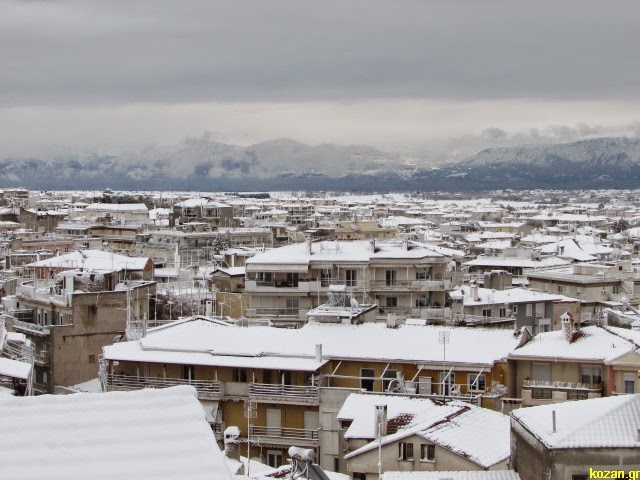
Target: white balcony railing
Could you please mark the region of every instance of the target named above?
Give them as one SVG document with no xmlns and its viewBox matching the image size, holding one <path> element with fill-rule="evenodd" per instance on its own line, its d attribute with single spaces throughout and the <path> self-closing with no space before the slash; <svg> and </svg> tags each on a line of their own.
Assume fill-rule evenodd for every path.
<svg viewBox="0 0 640 480">
<path fill-rule="evenodd" d="M 302 429 L 279 427 L 272 427 L 251 425 L 250 430 L 252 436 L 254 437 L 269 438 L 271 441 L 276 439 L 284 444 L 292 444 L 296 442 L 301 443 L 317 443 L 319 440 L 319 429 Z"/>
<path fill-rule="evenodd" d="M 581 400 L 585 399 L 598 398 L 602 396 L 603 388 L 602 384 L 591 384 L 575 383 L 556 381 L 551 382 L 545 381 L 525 380 L 522 386 L 522 397 L 523 405 L 536 405 L 548 403 L 562 402 L 569 400 Z"/>
<path fill-rule="evenodd" d="M 107 391 L 124 391 L 137 390 L 145 388 L 166 388 L 179 385 L 189 385 L 195 387 L 200 398 L 210 398 L 217 399 L 222 396 L 222 383 L 214 380 L 193 380 L 173 378 L 130 376 L 125 375 L 105 374 Z"/>
<path fill-rule="evenodd" d="M 273 384 L 251 383 L 249 386 L 249 396 L 253 398 L 270 399 L 276 402 L 291 402 L 318 403 L 318 388 L 314 386 L 284 385 L 280 384 Z"/>
<path fill-rule="evenodd" d="M 17 330 L 27 331 L 31 333 L 42 335 L 49 335 L 50 331 L 50 326 L 31 323 L 18 320 L 13 320 L 13 328 Z"/>
</svg>

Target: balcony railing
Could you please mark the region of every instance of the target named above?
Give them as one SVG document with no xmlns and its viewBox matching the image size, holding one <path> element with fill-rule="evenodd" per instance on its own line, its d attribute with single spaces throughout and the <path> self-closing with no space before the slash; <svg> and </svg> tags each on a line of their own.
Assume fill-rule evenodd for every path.
<svg viewBox="0 0 640 480">
<path fill-rule="evenodd" d="M 590 384 L 563 382 L 558 381 L 553 382 L 529 380 L 525 380 L 522 387 L 522 403 L 526 406 L 561 402 L 571 400 L 581 400 L 601 397 L 603 389 L 602 384 Z"/>
<path fill-rule="evenodd" d="M 404 280 L 386 281 L 372 280 L 369 287 L 373 290 L 409 291 L 441 291 L 450 288 L 451 280 Z"/>
<path fill-rule="evenodd" d="M 319 429 L 302 429 L 279 427 L 256 426 L 252 425 L 250 428 L 251 436 L 265 438 L 269 438 L 270 443 L 281 442 L 288 445 L 295 444 L 306 444 L 304 443 L 316 444 L 319 440 Z"/>
<path fill-rule="evenodd" d="M 249 396 L 253 398 L 267 399 L 276 403 L 318 403 L 318 388 L 314 386 L 305 386 L 293 385 L 273 384 L 251 383 L 249 386 Z"/>
<path fill-rule="evenodd" d="M 214 380 L 193 380 L 173 378 L 130 376 L 125 375 L 105 374 L 107 391 L 124 391 L 137 390 L 145 388 L 166 388 L 179 385 L 189 385 L 195 387 L 200 398 L 214 399 L 218 399 L 222 397 L 222 383 Z"/>
<path fill-rule="evenodd" d="M 35 353 L 34 356 L 34 362 L 39 365 L 43 366 L 48 365 L 49 361 L 49 352 L 47 351 L 40 351 L 42 352 Z"/>
<path fill-rule="evenodd" d="M 18 320 L 13 320 L 13 328 L 17 330 L 27 331 L 33 333 L 40 335 L 49 335 L 50 331 L 50 326 L 46 325 L 40 325 L 32 323 L 22 321 Z"/>
<path fill-rule="evenodd" d="M 305 314 L 307 310 L 296 308 L 283 308 L 261 307 L 247 307 L 246 311 L 245 313 L 247 317 L 258 317 L 262 316 L 267 317 L 287 317 L 304 318 Z"/>
</svg>

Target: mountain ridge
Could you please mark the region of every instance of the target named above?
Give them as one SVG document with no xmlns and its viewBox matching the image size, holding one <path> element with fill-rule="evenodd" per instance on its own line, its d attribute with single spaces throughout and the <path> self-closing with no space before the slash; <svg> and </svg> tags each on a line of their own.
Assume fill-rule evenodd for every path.
<svg viewBox="0 0 640 480">
<path fill-rule="evenodd" d="M 329 143 L 310 145 L 288 139 L 275 139 L 243 147 L 214 141 L 204 136 L 189 139 L 169 148 L 151 146 L 138 151 L 115 155 L 111 154 L 65 155 L 46 160 L 35 158 L 7 158 L 0 160 L 0 188 L 19 187 L 34 189 L 96 189 L 109 188 L 137 190 L 220 190 L 224 191 L 277 190 L 354 190 L 373 191 L 406 190 L 430 191 L 441 190 L 478 190 L 548 188 L 636 188 L 640 181 L 640 139 L 624 137 L 603 137 L 570 143 L 526 145 L 485 149 L 463 160 L 430 166 L 428 158 L 406 160 L 402 155 L 387 152 L 365 145 L 342 146 Z"/>
</svg>

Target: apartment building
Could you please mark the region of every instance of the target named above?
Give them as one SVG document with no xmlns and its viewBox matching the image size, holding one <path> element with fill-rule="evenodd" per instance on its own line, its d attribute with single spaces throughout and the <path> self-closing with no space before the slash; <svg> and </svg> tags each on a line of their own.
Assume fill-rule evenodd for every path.
<svg viewBox="0 0 640 480">
<path fill-rule="evenodd" d="M 446 304 L 446 293 L 451 287 L 451 258 L 443 253 L 405 241 L 396 242 L 368 241 L 329 241 L 313 242 L 308 241 L 281 247 L 258 254 L 246 261 L 246 274 L 245 291 L 250 299 L 245 316 L 267 318 L 282 324 L 304 322 L 306 311 L 325 303 L 331 285 L 344 285 L 349 293 L 361 303 L 376 303 L 379 307 L 379 315 L 384 319 L 390 312 L 401 318 L 443 319 L 450 316 L 450 309 Z"/>
<path fill-rule="evenodd" d="M 126 204 L 95 203 L 87 205 L 84 210 L 74 215 L 80 215 L 90 221 L 106 221 L 124 225 L 145 225 L 150 223 L 149 218 L 149 211 L 147 206 L 142 203 L 136 204 L 132 203 Z M 70 215 L 70 220 L 74 216 Z"/>
<path fill-rule="evenodd" d="M 510 464 L 523 480 L 537 480 L 542 479 L 555 480 L 599 478 L 633 478 L 640 468 L 638 431 L 640 427 L 640 395 L 627 395 L 615 397 L 585 400 L 556 405 L 546 405 L 512 411 L 511 426 L 512 446 Z"/>
<path fill-rule="evenodd" d="M 630 261 L 618 262 L 573 264 L 562 268 L 552 268 L 540 270 L 527 270 L 525 273 L 530 282 L 530 288 L 544 292 L 557 293 L 577 298 L 586 302 L 596 302 L 607 305 L 607 302 L 626 302 L 636 306 L 640 301 L 640 276 Z"/>
<path fill-rule="evenodd" d="M 273 235 L 270 229 L 254 227 L 255 228 L 222 228 L 215 231 L 189 233 L 170 230 L 162 231 L 151 231 L 138 235 L 136 248 L 141 255 L 148 256 L 161 263 L 168 263 L 176 266 L 175 260 L 179 261 L 179 267 L 185 268 L 202 265 L 214 260 L 214 255 L 218 254 L 231 246 L 257 246 L 261 247 L 273 245 Z"/>
<path fill-rule="evenodd" d="M 17 286 L 15 295 L 3 298 L 4 311 L 3 316 L 9 329 L 27 336 L 35 347 L 35 357 L 34 388 L 37 393 L 52 393 L 55 386 L 66 386 L 73 385 L 95 378 L 97 362 L 102 346 L 112 344 L 115 338 L 124 335 L 128 319 L 149 318 L 149 301 L 155 294 L 155 284 L 153 280 L 153 265 L 148 258 L 126 257 L 105 252 L 88 250 L 69 254 L 34 263 L 25 268 L 26 280 Z"/>
<path fill-rule="evenodd" d="M 341 443 L 346 451 L 347 471 L 354 479 L 365 479 L 377 480 L 379 471 L 427 472 L 432 471 L 448 472 L 459 470 L 463 471 L 506 470 L 510 452 L 509 417 L 498 412 L 460 402 L 441 404 L 429 399 L 395 396 L 350 394 L 338 414 L 338 420 L 345 430 Z"/>
<path fill-rule="evenodd" d="M 640 390 L 637 385 L 637 374 L 639 366 L 637 349 L 640 342 L 640 331 L 636 331 L 614 327 L 591 326 L 580 329 L 579 322 L 567 314 L 562 316 L 563 329 L 559 331 L 540 333 L 508 355 L 509 369 L 508 389 L 510 397 L 521 398 L 523 406 L 529 406 L 600 397 L 623 393 L 634 393 Z"/>
<path fill-rule="evenodd" d="M 337 414 L 347 396 L 353 392 L 376 392 L 380 394 L 402 394 L 444 400 L 457 399 L 471 403 L 492 405 L 492 384 L 505 382 L 507 377 L 505 357 L 518 343 L 510 331 L 459 328 L 455 329 L 406 325 L 394 329 L 381 324 L 343 325 L 308 324 L 298 329 L 287 329 L 268 327 L 237 327 L 218 319 L 200 317 L 181 321 L 151 330 L 140 340 L 117 343 L 104 347 L 100 373 L 106 391 L 166 387 L 179 384 L 190 384 L 195 386 L 219 440 L 226 426 L 239 426 L 242 440 L 250 442 L 252 454 L 274 467 L 283 462 L 289 445 L 316 449 L 322 468 L 333 469 L 338 464 L 345 467 L 339 441 L 343 430 L 337 419 Z M 447 335 L 449 342 L 441 345 L 440 339 Z"/>
<path fill-rule="evenodd" d="M 452 308 L 453 312 L 452 317 L 454 322 L 475 325 L 491 325 L 517 328 L 528 327 L 533 334 L 553 330 L 557 330 L 561 328 L 560 316 L 565 312 L 569 312 L 576 318 L 580 318 L 581 301 L 558 294 L 547 294 L 521 288 L 508 288 L 504 289 L 482 288 L 476 283 L 458 287 L 449 294 L 453 301 Z M 488 278 L 484 285 L 495 286 Z M 510 276 L 506 275 L 505 281 L 510 282 Z M 491 273 L 484 276 L 490 277 Z"/>
<path fill-rule="evenodd" d="M 179 225 L 192 222 L 201 222 L 213 227 L 233 227 L 237 226 L 237 222 L 234 218 L 233 212 L 234 210 L 233 206 L 205 197 L 194 197 L 174 204 L 169 217 L 169 226 L 173 228 Z"/>
</svg>

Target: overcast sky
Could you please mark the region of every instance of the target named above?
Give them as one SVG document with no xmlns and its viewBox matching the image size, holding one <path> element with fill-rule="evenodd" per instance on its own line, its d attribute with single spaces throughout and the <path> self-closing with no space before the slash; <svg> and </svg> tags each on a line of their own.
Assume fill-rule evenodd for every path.
<svg viewBox="0 0 640 480">
<path fill-rule="evenodd" d="M 216 139 L 244 145 L 283 136 L 306 142 L 364 143 L 387 148 L 406 149 L 440 147 L 465 149 L 518 141 L 569 140 L 598 135 L 638 135 L 640 131 L 640 1 L 624 1 L 506 1 L 246 0 L 148 0 L 70 1 L 0 0 L 0 155 L 31 154 L 70 148 L 110 150 L 149 144 L 170 144 L 208 132 Z"/>
</svg>

